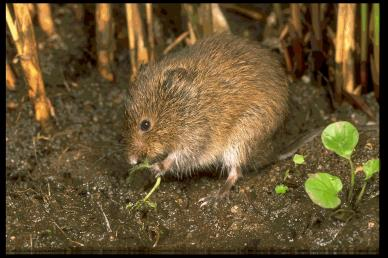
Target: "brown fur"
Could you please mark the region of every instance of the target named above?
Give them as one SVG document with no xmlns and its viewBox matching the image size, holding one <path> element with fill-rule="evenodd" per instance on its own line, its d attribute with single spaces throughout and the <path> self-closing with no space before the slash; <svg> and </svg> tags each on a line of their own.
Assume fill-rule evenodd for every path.
<svg viewBox="0 0 388 258">
<path fill-rule="evenodd" d="M 284 121 L 288 103 L 288 85 L 285 73 L 277 57 L 268 50 L 260 47 L 257 43 L 229 34 L 220 34 L 205 39 L 190 47 L 169 55 L 157 63 L 151 63 L 140 71 L 134 86 L 129 89 L 129 96 L 126 108 L 127 122 L 126 138 L 128 143 L 128 156 L 135 155 L 138 160 L 146 158 L 157 162 L 153 169 L 160 173 L 171 172 L 181 175 L 196 169 L 219 164 L 229 171 L 234 168 L 239 170 L 253 160 L 258 161 L 260 165 L 265 165 L 272 154 L 271 138 Z M 151 130 L 147 132 L 140 131 L 140 124 L 143 119 L 148 119 L 151 123 Z"/>
</svg>

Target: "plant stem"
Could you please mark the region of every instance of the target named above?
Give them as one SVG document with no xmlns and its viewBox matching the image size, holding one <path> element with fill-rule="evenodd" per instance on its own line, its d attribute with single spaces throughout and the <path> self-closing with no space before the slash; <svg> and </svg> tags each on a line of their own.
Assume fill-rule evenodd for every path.
<svg viewBox="0 0 388 258">
<path fill-rule="evenodd" d="M 157 180 L 155 184 L 149 193 L 144 197 L 143 202 L 145 202 L 152 194 L 158 187 L 159 186 L 161 181 L 161 177 L 160 176 L 156 178 L 158 179 Z"/>
<path fill-rule="evenodd" d="M 365 181 L 359 194 L 356 201 L 355 205 L 356 207 L 359 203 L 365 191 L 366 185 L 367 185 L 367 181 Z"/>
<path fill-rule="evenodd" d="M 349 160 L 348 158 L 350 164 L 351 170 L 351 181 L 348 197 L 348 202 L 350 203 L 352 199 L 353 195 L 353 191 L 355 178 L 355 170 L 354 165 L 350 157 Z"/>
</svg>

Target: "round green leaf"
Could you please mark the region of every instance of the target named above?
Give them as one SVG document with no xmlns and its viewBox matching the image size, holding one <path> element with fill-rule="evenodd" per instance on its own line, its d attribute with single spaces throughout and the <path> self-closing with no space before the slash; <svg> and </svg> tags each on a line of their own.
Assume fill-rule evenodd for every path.
<svg viewBox="0 0 388 258">
<path fill-rule="evenodd" d="M 286 185 L 282 184 L 278 185 L 275 187 L 275 192 L 280 195 L 281 194 L 285 194 L 287 192 L 288 188 Z"/>
<path fill-rule="evenodd" d="M 293 161 L 294 163 L 299 165 L 304 163 L 304 157 L 303 155 L 295 154 L 293 158 Z"/>
<path fill-rule="evenodd" d="M 347 159 L 350 159 L 352 153 L 358 142 L 359 138 L 359 134 L 357 130 L 350 122 L 344 121 L 340 121 L 331 124 L 326 127 L 321 134 L 321 138 L 325 148 L 334 152 L 338 155 Z"/>
<path fill-rule="evenodd" d="M 314 174 L 310 174 L 308 178 L 305 183 L 305 189 L 311 200 L 316 204 L 324 208 L 336 208 L 342 201 L 337 197 L 338 192 L 342 190 L 342 183 L 340 179 L 327 173 L 316 173 Z"/>
<path fill-rule="evenodd" d="M 379 172 L 380 168 L 380 160 L 378 159 L 374 159 L 367 161 L 363 166 L 363 170 L 366 177 L 365 176 L 365 180 L 369 180 L 375 173 Z"/>
</svg>

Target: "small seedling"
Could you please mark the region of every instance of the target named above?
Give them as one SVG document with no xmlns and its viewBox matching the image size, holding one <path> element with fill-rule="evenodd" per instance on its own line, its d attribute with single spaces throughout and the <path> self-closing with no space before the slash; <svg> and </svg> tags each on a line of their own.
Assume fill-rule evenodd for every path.
<svg viewBox="0 0 388 258">
<path fill-rule="evenodd" d="M 288 190 L 288 187 L 285 185 L 284 184 L 279 184 L 281 185 L 277 185 L 275 188 L 275 192 L 279 195 L 285 194 Z"/>
<path fill-rule="evenodd" d="M 341 202 L 337 195 L 342 189 L 342 184 L 341 180 L 337 177 L 323 172 L 319 172 L 321 173 L 309 174 L 309 178 L 305 181 L 305 189 L 309 196 L 312 201 L 316 204 L 324 208 L 335 208 L 339 206 Z"/>
<path fill-rule="evenodd" d="M 365 175 L 365 177 L 363 185 L 361 190 L 357 198 L 356 202 L 356 206 L 357 206 L 361 199 L 363 195 L 368 181 L 374 174 L 379 172 L 380 168 L 380 160 L 378 159 L 372 159 L 363 164 L 363 171 Z"/>
<path fill-rule="evenodd" d="M 135 204 L 131 203 L 129 203 L 126 207 L 127 209 L 131 209 L 128 211 L 130 212 L 134 209 L 136 210 L 140 208 L 144 203 L 152 208 L 156 208 L 156 203 L 152 202 L 148 200 L 149 198 L 153 193 L 159 186 L 161 181 L 161 177 L 157 177 L 157 179 L 153 187 L 149 193 L 141 200 L 137 201 Z M 145 160 L 144 162 L 137 165 L 132 168 L 129 173 L 130 173 L 130 177 L 131 176 L 136 172 L 143 169 L 150 168 L 151 166 L 148 161 L 149 160 Z"/>
<path fill-rule="evenodd" d="M 350 165 L 351 180 L 350 187 L 348 195 L 348 202 L 350 203 L 352 199 L 353 195 L 354 184 L 355 176 L 355 168 L 351 158 L 351 156 L 358 142 L 359 138 L 359 134 L 356 128 L 350 123 L 346 121 L 339 121 L 341 122 L 336 122 L 329 125 L 323 130 L 321 137 L 323 144 L 325 148 L 348 160 Z"/>
<path fill-rule="evenodd" d="M 129 203 L 126 207 L 127 209 L 131 209 L 128 211 L 130 212 L 134 209 L 136 210 L 140 208 L 143 204 L 145 204 L 155 209 L 157 207 L 156 203 L 152 202 L 148 200 L 149 198 L 153 193 L 159 186 L 161 181 L 161 177 L 157 177 L 155 184 L 151 190 L 143 199 L 138 201 L 134 204 L 133 203 Z"/>
<path fill-rule="evenodd" d="M 304 157 L 303 155 L 295 154 L 293 158 L 293 161 L 295 165 L 296 168 L 298 166 L 296 165 L 304 164 Z M 280 195 L 285 193 L 288 191 L 288 187 L 287 186 L 283 184 L 280 184 L 275 187 L 275 192 Z M 287 170 L 283 179 L 283 183 L 286 180 L 289 175 L 290 169 L 287 169 Z"/>
<path fill-rule="evenodd" d="M 300 165 L 304 164 L 305 160 L 304 161 L 304 156 L 299 154 L 295 154 L 293 158 L 293 161 L 295 166 L 295 170 L 299 173 L 299 170 L 297 169 L 298 165 Z"/>
<path fill-rule="evenodd" d="M 304 164 L 305 160 L 304 161 L 304 156 L 299 154 L 295 154 L 293 158 L 293 162 L 295 163 L 295 166 L 299 165 Z"/>
</svg>

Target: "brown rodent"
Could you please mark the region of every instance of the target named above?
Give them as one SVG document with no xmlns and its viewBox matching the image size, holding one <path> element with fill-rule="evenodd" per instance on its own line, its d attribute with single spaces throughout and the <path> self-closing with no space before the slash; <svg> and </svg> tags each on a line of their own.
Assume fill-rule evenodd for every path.
<svg viewBox="0 0 388 258">
<path fill-rule="evenodd" d="M 271 140 L 274 134 L 282 125 L 287 113 L 289 93 L 286 74 L 277 56 L 257 43 L 229 34 L 222 33 L 206 38 L 190 47 L 166 56 L 159 62 L 149 64 L 140 71 L 134 84 L 130 87 L 128 100 L 126 104 L 126 128 L 124 136 L 128 147 L 128 159 L 131 164 L 136 164 L 146 158 L 153 164 L 152 169 L 157 175 L 162 175 L 166 172 L 182 176 L 196 169 L 219 165 L 229 173 L 224 187 L 218 192 L 218 198 L 227 195 L 230 189 L 242 174 L 241 169 L 253 161 L 261 165 L 266 165 L 274 155 Z"/>
</svg>

